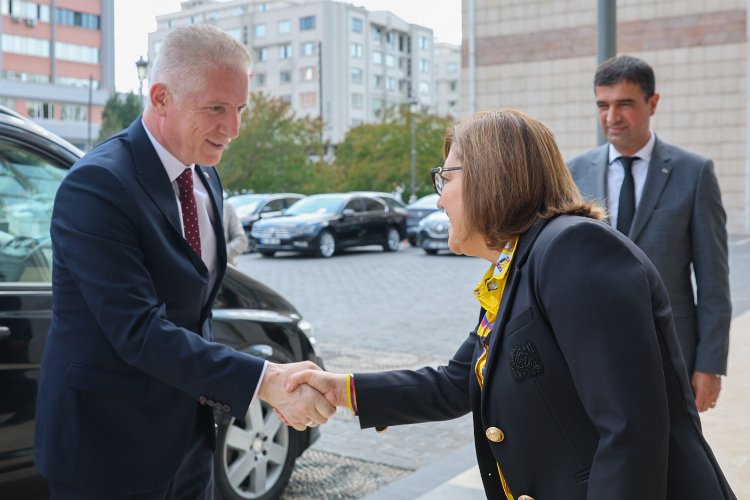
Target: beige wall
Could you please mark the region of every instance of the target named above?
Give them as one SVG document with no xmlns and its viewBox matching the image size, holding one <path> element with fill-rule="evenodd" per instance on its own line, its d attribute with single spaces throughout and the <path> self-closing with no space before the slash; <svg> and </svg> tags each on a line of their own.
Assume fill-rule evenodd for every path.
<svg viewBox="0 0 750 500">
<path fill-rule="evenodd" d="M 747 215 L 746 89 L 747 59 L 746 10 L 747 0 L 724 0 L 718 3 L 699 0 L 620 0 L 618 4 L 618 52 L 641 57 L 654 67 L 661 100 L 651 126 L 660 138 L 714 159 L 728 217 L 728 227 L 731 233 L 748 233 Z M 596 3 L 589 0 L 556 1 L 552 0 L 476 0 L 476 108 L 508 107 L 519 108 L 542 120 L 554 131 L 565 156 L 569 158 L 595 146 L 597 128 L 592 83 L 596 65 Z M 463 0 L 464 27 L 462 101 L 464 116 L 468 114 L 468 0 Z"/>
</svg>

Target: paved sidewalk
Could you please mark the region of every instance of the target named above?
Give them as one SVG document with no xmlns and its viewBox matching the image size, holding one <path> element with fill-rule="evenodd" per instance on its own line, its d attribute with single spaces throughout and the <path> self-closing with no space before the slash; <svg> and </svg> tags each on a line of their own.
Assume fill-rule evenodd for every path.
<svg viewBox="0 0 750 500">
<path fill-rule="evenodd" d="M 750 399 L 750 312 L 746 312 L 732 321 L 728 376 L 723 381 L 723 387 L 717 409 L 701 414 L 704 433 L 738 499 L 750 499 Z M 477 500 L 485 498 L 472 444 L 457 451 L 430 465 L 367 496 L 364 500 Z"/>
</svg>

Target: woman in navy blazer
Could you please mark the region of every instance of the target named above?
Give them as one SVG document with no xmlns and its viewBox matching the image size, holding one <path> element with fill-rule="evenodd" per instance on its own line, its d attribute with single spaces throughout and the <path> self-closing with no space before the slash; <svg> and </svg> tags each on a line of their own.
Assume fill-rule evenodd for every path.
<svg viewBox="0 0 750 500">
<path fill-rule="evenodd" d="M 473 412 L 477 458 L 488 499 L 553 500 L 714 499 L 735 498 L 704 438 L 676 337 L 668 295 L 653 265 L 631 241 L 601 221 L 602 210 L 582 200 L 550 131 L 541 123 L 515 110 L 483 112 L 450 131 L 444 167 L 432 170 L 439 203 L 451 220 L 449 244 L 453 252 L 484 257 L 492 264 L 475 291 L 483 305 L 479 323 L 445 367 L 345 375 L 308 371 L 293 376 L 294 384 L 305 382 L 326 393 L 330 403 L 355 408 L 362 428 L 449 419 Z"/>
</svg>

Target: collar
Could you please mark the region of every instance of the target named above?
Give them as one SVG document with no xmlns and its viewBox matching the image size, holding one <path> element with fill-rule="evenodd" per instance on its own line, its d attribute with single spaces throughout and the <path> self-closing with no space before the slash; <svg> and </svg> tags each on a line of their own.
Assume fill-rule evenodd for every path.
<svg viewBox="0 0 750 500">
<path fill-rule="evenodd" d="M 174 183 L 178 176 L 183 172 L 185 168 L 194 168 L 194 164 L 186 165 L 184 164 L 173 155 L 155 139 L 142 119 L 142 124 L 147 135 L 162 163 L 166 171 L 171 183 Z"/>
<path fill-rule="evenodd" d="M 643 161 L 647 163 L 649 162 L 652 156 L 656 137 L 654 132 L 650 130 L 650 137 L 646 144 L 632 156 L 637 156 Z M 608 154 L 608 165 L 612 165 L 613 162 L 623 156 L 615 147 L 613 144 L 609 143 Z"/>
<path fill-rule="evenodd" d="M 500 301 L 511 262 L 517 247 L 518 237 L 516 237 L 507 242 L 496 263 L 491 265 L 475 288 L 473 293 L 484 310 L 496 314 L 499 308 Z"/>
</svg>

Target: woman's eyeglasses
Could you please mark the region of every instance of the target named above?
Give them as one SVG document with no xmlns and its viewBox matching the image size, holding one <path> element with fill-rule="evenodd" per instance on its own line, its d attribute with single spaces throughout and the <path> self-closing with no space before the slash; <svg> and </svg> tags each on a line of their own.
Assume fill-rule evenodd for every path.
<svg viewBox="0 0 750 500">
<path fill-rule="evenodd" d="M 431 173 L 433 185 L 435 192 L 439 195 L 441 195 L 445 184 L 446 179 L 443 175 L 443 172 L 460 170 L 463 168 L 460 166 L 454 166 L 452 167 L 438 167 L 431 169 Z"/>
</svg>

